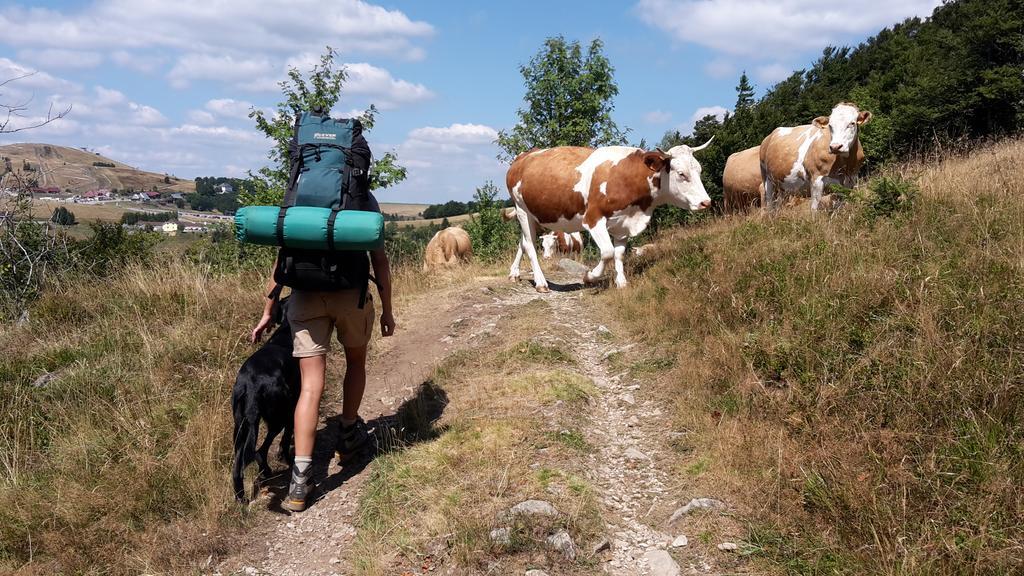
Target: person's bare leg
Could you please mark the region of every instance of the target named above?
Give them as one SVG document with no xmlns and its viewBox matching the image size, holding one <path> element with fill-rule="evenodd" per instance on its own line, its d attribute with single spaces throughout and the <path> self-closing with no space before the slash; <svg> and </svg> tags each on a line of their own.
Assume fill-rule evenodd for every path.
<svg viewBox="0 0 1024 576">
<path fill-rule="evenodd" d="M 326 355 L 299 358 L 299 364 L 301 375 L 301 384 L 300 395 L 294 412 L 294 429 L 295 455 L 289 492 L 282 502 L 282 508 L 297 512 L 304 510 L 307 505 L 307 498 L 311 485 L 311 469 L 316 430 L 319 418 L 319 406 L 325 382 Z"/>
<path fill-rule="evenodd" d="M 342 424 L 349 425 L 356 421 L 366 385 L 366 370 L 367 346 L 359 347 L 344 347 L 346 359 L 346 369 L 343 384 L 343 399 Z"/>
<path fill-rule="evenodd" d="M 294 416 L 294 427 L 295 457 L 311 457 L 313 453 L 315 435 L 319 417 L 319 406 L 325 382 L 326 355 L 299 358 L 299 363 L 301 375 L 301 389 Z"/>
</svg>

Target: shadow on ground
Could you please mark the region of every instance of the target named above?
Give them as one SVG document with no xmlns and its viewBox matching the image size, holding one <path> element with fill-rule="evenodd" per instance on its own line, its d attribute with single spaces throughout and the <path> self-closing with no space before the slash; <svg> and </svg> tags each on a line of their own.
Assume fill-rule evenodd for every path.
<svg viewBox="0 0 1024 576">
<path fill-rule="evenodd" d="M 340 415 L 329 417 L 325 425 L 317 431 L 313 459 L 313 478 L 316 486 L 309 506 L 313 506 L 323 497 L 363 471 L 377 456 L 396 451 L 417 443 L 434 439 L 444 433 L 444 427 L 434 427 L 448 403 L 448 395 L 430 379 L 418 386 L 415 395 L 403 402 L 396 412 L 367 421 L 371 436 L 370 446 L 364 454 L 346 462 L 334 474 L 329 474 L 330 466 L 336 456 L 334 452 L 340 425 Z M 272 477 L 261 482 L 261 486 L 270 494 L 268 509 L 277 513 L 291 514 L 279 505 L 287 492 L 290 470 L 286 468 L 279 471 Z"/>
</svg>

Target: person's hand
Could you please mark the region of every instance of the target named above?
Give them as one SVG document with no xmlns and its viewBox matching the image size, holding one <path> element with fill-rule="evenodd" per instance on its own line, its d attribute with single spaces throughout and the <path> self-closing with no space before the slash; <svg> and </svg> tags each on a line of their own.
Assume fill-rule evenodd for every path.
<svg viewBox="0 0 1024 576">
<path fill-rule="evenodd" d="M 393 335 L 396 326 L 394 318 L 390 312 L 384 312 L 380 318 L 381 332 L 383 337 L 389 337 Z"/>
<path fill-rule="evenodd" d="M 258 343 L 260 340 L 264 331 L 271 325 L 272 321 L 271 314 L 265 312 L 264 314 L 254 329 L 251 334 L 251 343 Z"/>
</svg>

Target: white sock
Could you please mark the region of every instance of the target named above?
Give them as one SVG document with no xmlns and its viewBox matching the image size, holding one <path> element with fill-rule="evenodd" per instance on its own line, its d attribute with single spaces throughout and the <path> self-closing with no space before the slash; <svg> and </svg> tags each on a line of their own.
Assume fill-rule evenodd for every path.
<svg viewBox="0 0 1024 576">
<path fill-rule="evenodd" d="M 293 474 L 304 479 L 307 476 L 311 466 L 312 460 L 311 456 L 296 456 L 294 459 Z"/>
</svg>

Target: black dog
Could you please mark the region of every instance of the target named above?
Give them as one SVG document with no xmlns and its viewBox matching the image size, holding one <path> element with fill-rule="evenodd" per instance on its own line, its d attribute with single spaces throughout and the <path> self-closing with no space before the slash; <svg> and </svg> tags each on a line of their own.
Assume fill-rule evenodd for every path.
<svg viewBox="0 0 1024 576">
<path fill-rule="evenodd" d="M 234 418 L 234 464 L 232 477 L 236 500 L 244 502 L 243 471 L 246 466 L 255 460 L 260 468 L 260 479 L 267 479 L 273 474 L 267 462 L 268 451 L 275 437 L 283 430 L 284 434 L 280 443 L 280 457 L 291 464 L 293 460 L 289 451 L 293 435 L 294 411 L 298 400 L 301 380 L 298 360 L 292 356 L 293 347 L 292 334 L 283 310 L 287 303 L 287 297 L 281 301 L 278 313 L 280 325 L 264 345 L 246 360 L 239 371 L 232 393 L 232 407 Z M 260 419 L 267 423 L 267 434 L 262 444 L 256 449 Z M 259 484 L 258 479 L 252 492 L 255 497 Z"/>
</svg>

